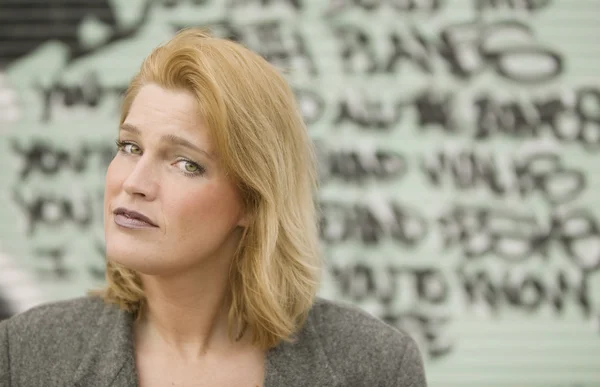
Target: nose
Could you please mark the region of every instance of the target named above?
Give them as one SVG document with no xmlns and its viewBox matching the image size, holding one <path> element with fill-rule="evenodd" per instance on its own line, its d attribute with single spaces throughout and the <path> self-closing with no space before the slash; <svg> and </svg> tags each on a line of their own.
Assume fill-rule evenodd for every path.
<svg viewBox="0 0 600 387">
<path fill-rule="evenodd" d="M 132 196 L 137 196 L 149 201 L 154 200 L 158 193 L 159 188 L 157 175 L 151 162 L 148 158 L 141 157 L 137 162 L 123 183 L 123 188 L 125 192 Z"/>
</svg>

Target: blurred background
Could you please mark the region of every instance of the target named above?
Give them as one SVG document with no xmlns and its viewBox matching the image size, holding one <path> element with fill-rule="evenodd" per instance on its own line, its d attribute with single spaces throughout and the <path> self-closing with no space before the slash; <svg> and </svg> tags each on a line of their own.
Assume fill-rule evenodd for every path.
<svg viewBox="0 0 600 387">
<path fill-rule="evenodd" d="M 104 173 L 114 153 L 120 96 L 147 53 L 185 26 L 206 26 L 217 35 L 240 41 L 279 67 L 291 82 L 319 154 L 321 179 L 321 234 L 327 270 L 321 296 L 351 302 L 413 335 L 422 349 L 430 386 L 600 387 L 600 381 L 600 123 L 600 0 L 33 0 L 0 0 L 0 320 L 44 302 L 81 296 L 104 280 L 102 208 Z"/>
</svg>

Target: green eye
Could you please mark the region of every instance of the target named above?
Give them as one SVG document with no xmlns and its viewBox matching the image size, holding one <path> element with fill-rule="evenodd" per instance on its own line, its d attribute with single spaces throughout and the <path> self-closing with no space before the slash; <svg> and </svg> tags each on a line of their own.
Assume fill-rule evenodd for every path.
<svg viewBox="0 0 600 387">
<path fill-rule="evenodd" d="M 188 162 L 186 162 L 185 167 L 186 172 L 194 173 L 199 171 L 199 167 L 196 165 L 192 163 Z"/>
<path fill-rule="evenodd" d="M 121 152 L 128 154 L 131 154 L 138 155 L 142 153 L 141 148 L 133 143 L 120 141 L 121 140 L 116 140 L 117 149 Z"/>
<path fill-rule="evenodd" d="M 129 148 L 129 153 L 134 154 L 139 154 L 141 153 L 141 149 L 137 146 L 133 144 L 128 144 Z"/>
<path fill-rule="evenodd" d="M 185 174 L 189 176 L 197 176 L 202 175 L 205 171 L 203 167 L 197 163 L 194 162 L 189 160 L 183 159 L 178 161 L 178 168 Z"/>
</svg>

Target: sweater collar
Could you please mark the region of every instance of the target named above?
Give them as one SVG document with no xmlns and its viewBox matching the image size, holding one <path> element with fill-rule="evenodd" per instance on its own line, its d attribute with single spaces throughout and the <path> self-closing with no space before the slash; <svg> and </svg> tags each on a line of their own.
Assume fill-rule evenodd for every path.
<svg viewBox="0 0 600 387">
<path fill-rule="evenodd" d="M 104 306 L 86 350 L 74 375 L 72 385 L 79 387 L 138 387 L 138 380 L 135 362 L 133 334 L 133 315 L 114 305 L 108 304 Z M 311 312 L 303 327 L 298 333 L 294 343 L 283 342 L 267 352 L 265 360 L 265 378 L 263 387 L 290 386 L 338 386 L 339 382 L 330 366 L 319 336 L 318 326 Z"/>
</svg>

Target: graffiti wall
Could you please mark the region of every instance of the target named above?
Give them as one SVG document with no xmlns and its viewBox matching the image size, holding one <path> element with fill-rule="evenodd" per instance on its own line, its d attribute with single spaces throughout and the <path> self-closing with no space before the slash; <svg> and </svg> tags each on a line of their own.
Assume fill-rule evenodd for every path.
<svg viewBox="0 0 600 387">
<path fill-rule="evenodd" d="M 431 386 L 465 386 L 590 387 L 600 385 L 600 169 L 600 3 L 596 0 L 60 0 L 36 1 L 0 0 L 0 307 L 0 319 L 41 302 L 79 296 L 103 280 L 102 196 L 104 172 L 114 153 L 120 94 L 149 51 L 184 26 L 206 26 L 218 35 L 241 41 L 283 70 L 294 87 L 301 109 L 318 148 L 321 177 L 321 228 L 327 271 L 321 295 L 354 303 L 395 326 L 410 332 L 420 342 Z"/>
</svg>

